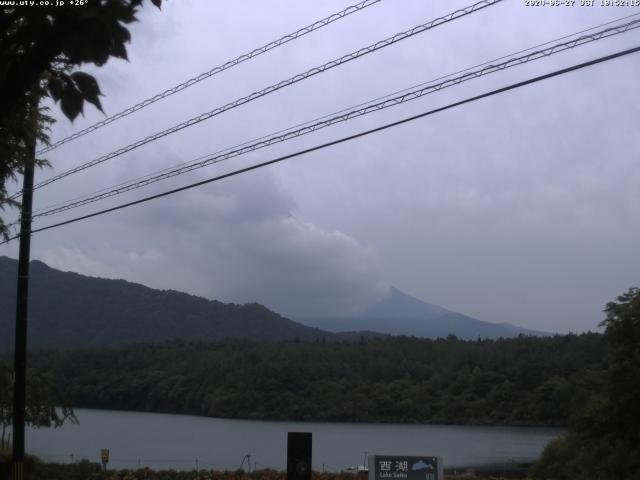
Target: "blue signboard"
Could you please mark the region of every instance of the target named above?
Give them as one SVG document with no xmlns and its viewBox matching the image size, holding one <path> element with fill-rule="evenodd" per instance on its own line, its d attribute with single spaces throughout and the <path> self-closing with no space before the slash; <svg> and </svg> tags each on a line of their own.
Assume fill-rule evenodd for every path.
<svg viewBox="0 0 640 480">
<path fill-rule="evenodd" d="M 429 456 L 411 456 L 389 455 L 374 455 L 369 457 L 369 480 L 443 480 L 443 470 L 441 457 Z"/>
</svg>

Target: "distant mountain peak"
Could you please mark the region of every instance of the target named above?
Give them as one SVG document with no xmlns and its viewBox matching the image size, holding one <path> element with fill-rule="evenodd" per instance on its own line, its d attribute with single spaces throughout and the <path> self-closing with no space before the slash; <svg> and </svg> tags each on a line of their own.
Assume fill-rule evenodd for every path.
<svg viewBox="0 0 640 480">
<path fill-rule="evenodd" d="M 483 321 L 421 300 L 392 286 L 384 297 L 359 315 L 347 317 L 328 317 L 300 319 L 305 324 L 334 332 L 364 331 L 385 334 L 435 338 L 444 338 L 452 334 L 462 339 L 473 340 L 480 338 L 514 337 L 521 334 L 542 336 L 548 333 L 525 329 L 508 323 L 495 323 Z"/>
<path fill-rule="evenodd" d="M 451 312 L 443 307 L 425 302 L 404 292 L 391 285 L 387 294 L 378 302 L 370 307 L 364 312 L 364 316 L 381 318 L 386 317 L 402 318 L 413 317 L 433 317 L 443 315 Z"/>
</svg>

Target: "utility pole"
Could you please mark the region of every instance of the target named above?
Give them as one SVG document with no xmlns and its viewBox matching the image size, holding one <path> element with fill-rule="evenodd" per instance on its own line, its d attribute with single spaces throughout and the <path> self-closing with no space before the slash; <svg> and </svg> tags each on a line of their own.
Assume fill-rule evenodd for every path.
<svg viewBox="0 0 640 480">
<path fill-rule="evenodd" d="M 37 129 L 37 118 L 34 123 L 33 138 L 29 139 L 29 156 L 24 167 L 21 214 L 21 227 L 19 241 L 19 255 L 17 289 L 14 364 L 14 379 L 13 416 L 12 420 L 13 438 L 12 480 L 24 480 L 25 428 L 26 372 L 27 340 L 27 321 L 30 249 L 35 153 L 35 129 Z"/>
</svg>

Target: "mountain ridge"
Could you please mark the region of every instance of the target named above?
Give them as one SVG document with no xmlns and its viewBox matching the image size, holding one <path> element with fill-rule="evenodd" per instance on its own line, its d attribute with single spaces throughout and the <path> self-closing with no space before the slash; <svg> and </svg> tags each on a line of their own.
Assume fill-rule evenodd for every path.
<svg viewBox="0 0 640 480">
<path fill-rule="evenodd" d="M 312 319 L 289 319 L 256 302 L 240 305 L 212 300 L 174 290 L 158 290 L 122 279 L 106 279 L 57 270 L 38 260 L 31 263 L 31 277 L 29 311 L 29 349 L 46 349 L 115 346 L 139 343 L 159 343 L 175 340 L 209 342 L 233 338 L 257 341 L 285 341 L 302 340 L 357 341 L 362 337 L 397 335 L 436 338 L 454 335 L 462 339 L 512 337 L 520 334 L 537 336 L 546 334 L 510 325 L 485 322 L 423 301 L 392 287 L 386 296 L 357 317 L 319 317 Z M 14 334 L 17 261 L 6 257 L 0 257 L 0 339 L 0 351 L 11 351 Z"/>
<path fill-rule="evenodd" d="M 486 338 L 514 337 L 518 335 L 546 336 L 550 333 L 528 329 L 508 323 L 496 323 L 483 321 L 424 301 L 410 295 L 392 286 L 385 297 L 358 315 L 296 318 L 302 323 L 336 333 L 343 331 L 371 331 L 383 334 L 402 335 L 430 338 L 446 337 L 452 334 L 462 339 L 471 340 Z"/>
<path fill-rule="evenodd" d="M 208 342 L 229 338 L 268 341 L 332 339 L 333 334 L 289 320 L 257 303 L 241 305 L 210 300 L 174 290 L 158 290 L 121 279 L 117 280 L 85 276 L 74 272 L 64 272 L 50 267 L 37 259 L 31 262 L 31 276 L 29 310 L 29 348 L 74 348 L 92 346 L 111 346 L 138 343 L 157 343 L 175 339 Z M 0 321 L 0 351 L 11 350 L 14 333 L 17 261 L 6 257 L 0 257 Z"/>
</svg>

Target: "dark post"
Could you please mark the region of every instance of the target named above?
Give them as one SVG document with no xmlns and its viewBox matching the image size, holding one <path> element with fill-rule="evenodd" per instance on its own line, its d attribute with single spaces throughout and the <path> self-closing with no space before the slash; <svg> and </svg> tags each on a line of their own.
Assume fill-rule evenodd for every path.
<svg viewBox="0 0 640 480">
<path fill-rule="evenodd" d="M 311 480 L 312 458 L 312 433 L 306 432 L 288 432 L 287 453 L 287 480 Z"/>
<path fill-rule="evenodd" d="M 27 341 L 27 320 L 30 248 L 35 152 L 35 139 L 32 139 L 30 147 L 30 157 L 25 164 L 22 197 L 21 218 L 16 309 L 15 347 L 14 358 L 14 373 L 15 377 L 14 386 L 13 411 L 12 427 L 13 431 L 13 447 L 12 480 L 24 480 L 25 426 L 26 367 Z"/>
</svg>

